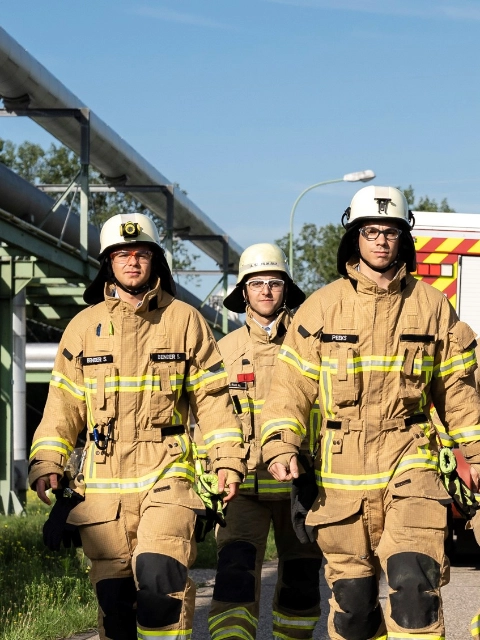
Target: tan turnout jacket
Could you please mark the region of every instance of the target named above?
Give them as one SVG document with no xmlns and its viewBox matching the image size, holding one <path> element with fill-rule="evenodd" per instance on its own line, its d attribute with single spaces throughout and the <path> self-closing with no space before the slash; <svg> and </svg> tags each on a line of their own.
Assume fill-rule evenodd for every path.
<svg viewBox="0 0 480 640">
<path fill-rule="evenodd" d="M 86 501 L 76 509 L 76 517 L 87 523 L 103 517 L 104 505 L 111 502 L 113 512 L 122 495 L 147 492 L 157 483 L 169 478 L 188 480 L 184 494 L 175 500 L 188 506 L 198 506 L 195 495 L 188 487 L 195 477 L 189 435 L 188 411 L 190 407 L 201 430 L 214 470 L 229 469 L 228 482 L 240 481 L 246 471 L 241 427 L 234 413 L 228 391 L 227 376 L 214 339 L 205 321 L 195 309 L 162 291 L 159 285 L 148 293 L 137 308 L 111 295 L 107 284 L 105 301 L 80 312 L 67 327 L 60 344 L 51 380 L 49 394 L 43 418 L 35 433 L 31 453 L 30 482 L 33 486 L 41 475 L 56 473 L 60 475 L 82 429 L 87 426 L 87 451 L 84 467 Z M 104 451 L 95 445 L 92 433 L 95 426 L 99 430 L 100 446 L 108 445 Z M 110 429 L 112 441 L 104 441 Z M 95 501 L 100 512 L 95 514 Z"/>
<path fill-rule="evenodd" d="M 263 459 L 286 462 L 297 450 L 306 430 L 306 418 L 318 394 L 322 419 L 322 443 L 316 471 L 321 494 L 307 522 L 318 524 L 338 521 L 358 511 L 361 498 L 372 490 L 386 488 L 391 479 L 395 479 L 395 491 L 401 495 L 423 495 L 438 499 L 448 497 L 434 474 L 423 472 L 437 469 L 436 454 L 431 448 L 433 429 L 428 415 L 432 401 L 449 436 L 460 446 L 467 461 L 478 467 L 480 462 L 480 401 L 475 389 L 474 371 L 476 367 L 474 332 L 465 324 L 459 321 L 453 309 L 441 292 L 411 276 L 403 265 L 385 291 L 357 271 L 354 260 L 347 264 L 348 278 L 341 279 L 315 292 L 297 312 L 279 353 L 273 383 L 262 413 Z M 336 500 L 324 503 L 325 494 L 335 496 Z"/>
</svg>

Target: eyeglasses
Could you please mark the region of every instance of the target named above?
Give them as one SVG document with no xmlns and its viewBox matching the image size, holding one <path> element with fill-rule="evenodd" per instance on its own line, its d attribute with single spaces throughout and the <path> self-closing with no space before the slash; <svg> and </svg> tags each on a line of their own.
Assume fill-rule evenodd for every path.
<svg viewBox="0 0 480 640">
<path fill-rule="evenodd" d="M 132 255 L 138 263 L 143 264 L 147 264 L 152 260 L 153 252 L 149 250 L 119 250 L 111 253 L 111 259 L 120 265 L 126 264 Z"/>
<path fill-rule="evenodd" d="M 261 291 L 265 285 L 272 291 L 279 291 L 283 289 L 284 285 L 284 281 L 280 279 L 271 279 L 267 280 L 259 279 L 253 279 L 246 282 L 246 285 L 253 291 Z"/>
<path fill-rule="evenodd" d="M 368 226 L 360 228 L 360 233 L 366 240 L 371 241 L 376 240 L 382 233 L 387 241 L 393 241 L 397 240 L 402 232 L 402 229 L 393 228 L 389 228 L 382 230 L 375 227 Z"/>
</svg>

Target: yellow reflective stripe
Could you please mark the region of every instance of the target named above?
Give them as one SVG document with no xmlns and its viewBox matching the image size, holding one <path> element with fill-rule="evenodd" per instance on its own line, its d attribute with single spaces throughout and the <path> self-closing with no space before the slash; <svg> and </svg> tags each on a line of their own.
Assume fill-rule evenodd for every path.
<svg viewBox="0 0 480 640">
<path fill-rule="evenodd" d="M 206 447 L 195 444 L 196 451 L 195 453 L 195 457 L 203 459 L 203 458 L 207 458 L 208 456 L 207 448 Z"/>
<path fill-rule="evenodd" d="M 264 404 L 265 400 L 261 400 L 249 398 L 242 398 L 240 401 L 240 405 L 242 409 L 242 412 L 249 412 L 255 414 L 259 414 Z"/>
<path fill-rule="evenodd" d="M 351 374 L 364 372 L 379 371 L 389 372 L 402 371 L 404 366 L 405 356 L 390 356 L 372 355 L 370 356 L 359 356 L 347 359 L 347 373 Z M 419 377 L 422 371 L 428 373 L 433 371 L 433 356 L 425 355 L 423 357 L 414 359 L 413 369 L 413 373 Z M 338 357 L 322 357 L 321 370 L 329 371 L 332 374 L 337 374 L 338 370 Z"/>
<path fill-rule="evenodd" d="M 322 460 L 322 474 L 328 474 L 331 468 L 332 462 L 332 444 L 334 436 L 334 432 L 331 430 L 327 430 L 325 435 L 324 442 Z"/>
<path fill-rule="evenodd" d="M 263 445 L 272 434 L 287 428 L 303 439 L 305 435 L 305 429 L 301 423 L 294 418 L 286 418 L 284 419 L 272 419 L 265 422 L 261 428 L 261 444 Z"/>
<path fill-rule="evenodd" d="M 206 433 L 203 437 L 204 443 L 209 450 L 213 445 L 217 445 L 222 443 L 231 441 L 234 442 L 241 442 L 243 445 L 243 433 L 241 428 L 231 428 L 227 429 L 217 429 L 214 431 Z"/>
<path fill-rule="evenodd" d="M 406 456 L 399 462 L 395 469 L 375 474 L 367 474 L 351 475 L 325 472 L 323 469 L 320 471 L 316 470 L 316 480 L 318 485 L 328 488 L 348 490 L 362 490 L 381 489 L 386 487 L 392 478 L 401 474 L 408 470 L 416 468 L 426 468 L 436 470 L 438 469 L 438 464 L 437 457 L 429 454 L 428 452 L 422 453 Z"/>
<path fill-rule="evenodd" d="M 255 488 L 255 473 L 249 473 L 242 484 L 240 486 L 240 490 L 244 489 L 245 490 L 250 490 Z"/>
<path fill-rule="evenodd" d="M 49 437 L 42 437 L 34 441 L 31 448 L 30 459 L 34 458 L 37 453 L 41 450 L 45 450 L 54 451 L 66 457 L 68 457 L 72 452 L 74 448 L 67 440 L 61 438 Z"/>
<path fill-rule="evenodd" d="M 71 395 L 80 400 L 84 400 L 85 392 L 84 388 L 77 385 L 71 380 L 59 372 L 54 370 L 51 377 L 50 381 L 50 385 L 55 387 L 60 388 L 70 393 Z"/>
<path fill-rule="evenodd" d="M 172 423 L 171 421 L 172 425 L 182 425 L 183 423 L 183 419 L 181 414 L 175 407 L 173 410 Z"/>
<path fill-rule="evenodd" d="M 208 618 L 208 624 L 211 634 L 214 629 L 217 626 L 222 622 L 231 617 L 236 618 L 246 619 L 255 629 L 258 624 L 258 619 L 249 612 L 247 608 L 243 607 L 236 607 L 215 615 Z"/>
<path fill-rule="evenodd" d="M 473 349 L 456 355 L 434 367 L 434 377 L 444 377 L 449 375 L 456 371 L 463 371 L 476 363 L 476 359 L 475 350 Z"/>
<path fill-rule="evenodd" d="M 475 425 L 473 426 L 465 427 L 449 431 L 449 434 L 453 440 L 457 443 L 463 443 L 467 442 L 476 441 L 480 438 L 480 425 Z"/>
<path fill-rule="evenodd" d="M 283 627 L 298 628 L 311 629 L 313 630 L 318 620 L 318 616 L 314 617 L 310 617 L 298 616 L 299 617 L 288 616 L 284 614 L 280 614 L 279 612 L 273 611 L 273 623 Z"/>
<path fill-rule="evenodd" d="M 416 640 L 445 640 L 445 636 L 441 635 L 433 634 L 415 633 L 401 632 L 397 632 L 387 631 L 387 640 L 410 640 L 412 637 Z"/>
<path fill-rule="evenodd" d="M 325 416 L 327 419 L 336 417 L 333 411 L 333 405 L 332 382 L 331 377 L 327 371 L 323 370 L 320 376 L 320 397 L 323 403 L 325 410 Z"/>
<path fill-rule="evenodd" d="M 137 627 L 137 640 L 162 640 L 167 637 L 170 640 L 190 640 L 192 636 L 192 629 L 184 630 L 169 630 L 165 631 L 155 630 L 144 630 Z"/>
<path fill-rule="evenodd" d="M 141 376 L 105 376 L 105 391 L 114 392 L 129 392 L 152 391 L 161 391 L 160 375 L 145 374 Z M 169 376 L 171 389 L 174 392 L 180 390 L 183 384 L 184 376 L 180 374 L 174 374 Z M 85 392 L 96 393 L 97 387 L 97 377 L 84 377 Z"/>
<path fill-rule="evenodd" d="M 472 636 L 477 638 L 480 637 L 480 614 L 476 614 L 473 618 L 470 625 L 470 631 Z"/>
<path fill-rule="evenodd" d="M 314 380 L 319 380 L 320 367 L 304 359 L 292 348 L 284 344 L 279 351 L 278 358 L 279 359 L 296 368 L 301 374 Z"/>
<path fill-rule="evenodd" d="M 192 465 L 188 463 L 182 463 L 177 461 L 166 466 L 161 472 L 154 472 L 138 478 L 96 478 L 86 477 L 85 480 L 86 491 L 90 493 L 120 493 L 125 494 L 146 491 L 152 488 L 158 480 L 170 477 L 180 477 L 185 478 L 193 482 L 195 477 L 194 471 Z"/>
<path fill-rule="evenodd" d="M 210 383 L 210 382 L 222 379 L 227 379 L 227 374 L 222 362 L 221 367 L 215 371 L 205 370 L 199 370 L 196 374 L 188 376 L 186 380 L 186 387 L 187 391 L 191 391 L 196 390 Z"/>
<path fill-rule="evenodd" d="M 291 482 L 280 482 L 273 479 L 272 480 L 264 479 L 258 479 L 258 493 L 273 493 L 277 494 L 284 493 L 290 494 L 291 490 Z"/>
</svg>

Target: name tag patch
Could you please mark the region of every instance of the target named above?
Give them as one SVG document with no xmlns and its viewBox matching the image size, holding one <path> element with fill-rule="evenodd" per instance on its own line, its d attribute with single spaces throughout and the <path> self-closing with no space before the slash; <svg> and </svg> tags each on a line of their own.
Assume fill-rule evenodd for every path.
<svg viewBox="0 0 480 640">
<path fill-rule="evenodd" d="M 113 363 L 113 355 L 109 355 L 89 356 L 81 358 L 81 362 L 83 366 L 95 365 L 98 364 Z"/>
<path fill-rule="evenodd" d="M 322 333 L 321 337 L 321 341 L 326 343 L 333 342 L 338 342 L 357 343 L 359 339 L 359 335 L 343 334 L 330 334 Z"/>
<path fill-rule="evenodd" d="M 431 343 L 435 341 L 435 336 L 426 334 L 402 334 L 400 337 L 400 341 L 415 342 L 420 342 Z"/>
<path fill-rule="evenodd" d="M 247 390 L 247 382 L 233 382 L 229 383 L 229 389 L 246 390 Z"/>
<path fill-rule="evenodd" d="M 186 353 L 172 352 L 169 353 L 163 352 L 161 353 L 150 353 L 150 359 L 154 362 L 177 362 L 186 361 Z"/>
</svg>

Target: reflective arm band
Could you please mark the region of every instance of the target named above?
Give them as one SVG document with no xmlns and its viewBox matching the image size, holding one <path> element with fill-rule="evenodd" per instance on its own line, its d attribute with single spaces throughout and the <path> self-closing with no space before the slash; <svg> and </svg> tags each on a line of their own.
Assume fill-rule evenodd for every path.
<svg viewBox="0 0 480 640">
<path fill-rule="evenodd" d="M 34 458 L 38 453 L 39 451 L 43 450 L 52 451 L 58 453 L 66 458 L 71 454 L 74 448 L 68 441 L 60 438 L 46 437 L 42 437 L 33 442 L 30 454 L 30 459 Z"/>
<path fill-rule="evenodd" d="M 283 345 L 278 355 L 278 359 L 283 361 L 297 369 L 302 375 L 310 378 L 316 381 L 318 381 L 320 377 L 320 367 L 301 358 L 298 353 L 287 345 Z"/>
</svg>

